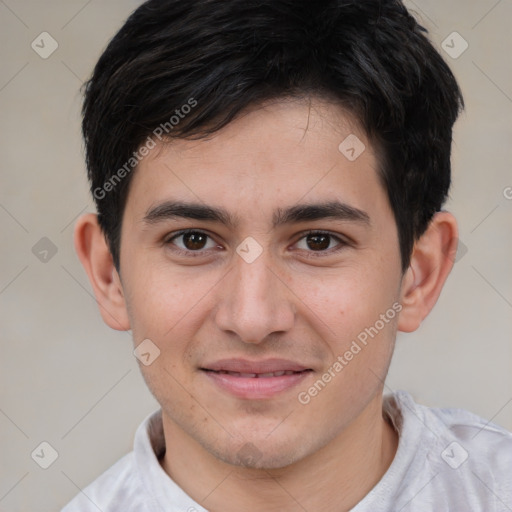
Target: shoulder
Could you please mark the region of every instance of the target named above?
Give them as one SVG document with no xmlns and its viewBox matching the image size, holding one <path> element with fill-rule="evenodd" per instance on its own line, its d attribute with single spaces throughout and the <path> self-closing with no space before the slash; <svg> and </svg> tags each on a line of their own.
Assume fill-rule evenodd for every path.
<svg viewBox="0 0 512 512">
<path fill-rule="evenodd" d="M 467 410 L 456 408 L 431 408 L 416 404 L 417 410 L 421 411 L 431 427 L 439 435 L 440 441 L 445 440 L 450 441 L 454 446 L 447 445 L 443 458 L 449 460 L 453 451 L 454 457 L 463 458 L 480 466 L 485 463 L 492 464 L 495 471 L 512 469 L 512 433 L 502 427 Z"/>
<path fill-rule="evenodd" d="M 399 392 L 392 395 L 396 410 L 400 412 L 402 426 L 409 425 L 404 430 L 412 430 L 411 425 L 415 425 L 418 435 L 410 439 L 422 445 L 416 449 L 409 445 L 410 450 L 415 452 L 415 459 L 421 458 L 415 478 L 429 483 L 424 492 L 427 496 L 431 492 L 438 495 L 440 502 L 447 506 L 468 506 L 470 510 L 508 510 L 512 508 L 512 433 L 501 427 L 467 410 L 455 408 L 433 408 L 415 403 L 409 393 Z"/>
<path fill-rule="evenodd" d="M 157 458 L 165 449 L 165 444 L 160 409 L 146 417 L 138 427 L 135 435 L 133 451 L 124 456 L 76 495 L 74 499 L 65 506 L 61 512 L 112 512 L 116 511 L 131 512 L 149 512 L 158 509 L 154 498 L 162 491 L 161 487 L 170 486 L 170 479 L 163 478 L 162 471 Z"/>
<path fill-rule="evenodd" d="M 96 512 L 100 510 L 103 512 L 111 512 L 121 510 L 127 512 L 136 510 L 141 512 L 146 510 L 140 500 L 141 493 L 140 484 L 134 465 L 134 453 L 132 452 L 123 457 L 90 484 L 82 490 L 63 508 L 61 512 Z"/>
</svg>

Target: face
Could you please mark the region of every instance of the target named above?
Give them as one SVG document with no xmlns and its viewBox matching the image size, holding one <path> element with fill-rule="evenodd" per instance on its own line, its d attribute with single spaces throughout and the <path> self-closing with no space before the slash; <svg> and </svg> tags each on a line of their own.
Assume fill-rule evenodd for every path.
<svg viewBox="0 0 512 512">
<path fill-rule="evenodd" d="M 154 149 L 140 164 L 131 183 L 122 225 L 120 278 L 136 346 L 148 338 L 161 352 L 148 366 L 140 365 L 146 382 L 163 409 L 165 425 L 183 437 L 192 439 L 221 461 L 275 469 L 299 460 L 327 445 L 360 418 L 366 407 L 380 395 L 392 353 L 398 316 L 401 278 L 398 236 L 391 208 L 377 173 L 377 159 L 372 147 L 355 122 L 337 106 L 317 100 L 310 103 L 284 100 L 253 109 L 206 140 L 177 140 Z"/>
</svg>

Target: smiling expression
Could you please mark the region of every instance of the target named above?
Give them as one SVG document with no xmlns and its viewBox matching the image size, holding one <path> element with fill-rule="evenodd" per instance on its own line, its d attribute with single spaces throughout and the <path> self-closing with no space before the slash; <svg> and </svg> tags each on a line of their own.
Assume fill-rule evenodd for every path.
<svg viewBox="0 0 512 512">
<path fill-rule="evenodd" d="M 306 101 L 281 101 L 254 108 L 208 138 L 200 140 L 175 140 L 166 146 L 160 145 L 141 162 L 130 185 L 122 226 L 120 275 L 135 345 L 149 338 L 161 352 L 151 365 L 141 367 L 146 383 L 163 408 L 164 426 L 175 435 L 192 439 L 220 460 L 240 464 L 240 449 L 248 443 L 258 451 L 258 467 L 279 467 L 300 460 L 329 443 L 360 418 L 366 408 L 379 397 L 392 355 L 398 317 L 391 320 L 305 406 L 297 398 L 300 392 L 309 389 L 349 348 L 360 333 L 372 326 L 400 298 L 401 266 L 397 229 L 387 196 L 378 175 L 378 162 L 372 146 L 352 118 L 339 107 L 315 98 L 310 106 Z M 351 133 L 364 143 L 366 149 L 352 162 L 338 147 Z"/>
</svg>

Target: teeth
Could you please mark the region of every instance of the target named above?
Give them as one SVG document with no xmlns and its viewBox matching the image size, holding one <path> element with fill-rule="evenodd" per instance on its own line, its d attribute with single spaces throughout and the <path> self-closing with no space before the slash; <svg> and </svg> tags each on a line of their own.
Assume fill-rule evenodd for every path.
<svg viewBox="0 0 512 512">
<path fill-rule="evenodd" d="M 244 373 L 228 371 L 227 374 L 238 377 L 252 378 L 257 376 L 257 374 L 255 373 Z"/>
</svg>

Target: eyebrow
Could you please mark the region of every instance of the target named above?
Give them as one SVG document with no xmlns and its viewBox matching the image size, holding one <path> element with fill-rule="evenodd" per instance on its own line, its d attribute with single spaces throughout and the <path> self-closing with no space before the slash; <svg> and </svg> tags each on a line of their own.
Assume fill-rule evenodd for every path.
<svg viewBox="0 0 512 512">
<path fill-rule="evenodd" d="M 349 221 L 369 225 L 371 224 L 369 215 L 362 210 L 338 201 L 330 201 L 328 202 L 296 205 L 285 209 L 279 208 L 274 211 L 272 226 L 274 229 L 283 225 L 315 220 L 332 219 L 343 221 Z M 218 222 L 234 230 L 239 223 L 239 218 L 222 208 L 196 203 L 173 201 L 166 201 L 149 209 L 142 221 L 147 224 L 154 224 L 171 219 L 182 218 L 214 222 Z"/>
</svg>

